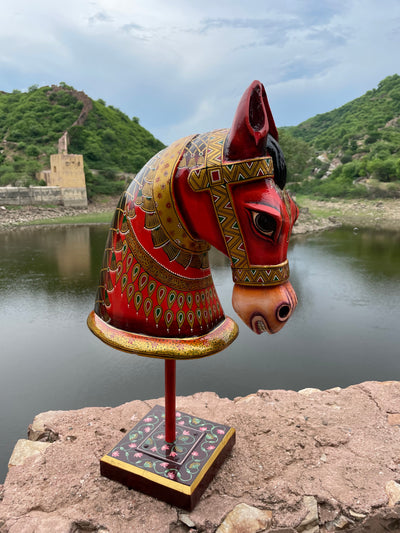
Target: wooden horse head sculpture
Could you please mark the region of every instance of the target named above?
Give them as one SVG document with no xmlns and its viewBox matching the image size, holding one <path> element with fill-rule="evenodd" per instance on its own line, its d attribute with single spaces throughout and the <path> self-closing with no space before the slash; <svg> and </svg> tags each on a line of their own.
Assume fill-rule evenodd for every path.
<svg viewBox="0 0 400 533">
<path fill-rule="evenodd" d="M 91 330 L 105 342 L 118 349 L 147 356 L 175 359 L 197 358 L 220 351 L 236 338 L 239 329 L 232 319 L 225 316 L 214 286 L 208 262 L 208 251 L 211 244 L 230 257 L 234 284 L 232 306 L 245 323 L 256 333 L 268 332 L 274 333 L 281 329 L 291 315 L 297 303 L 296 295 L 289 281 L 287 251 L 290 233 L 299 211 L 285 190 L 286 168 L 278 142 L 278 134 L 263 85 L 255 80 L 245 92 L 239 104 L 231 128 L 188 137 L 177 141 L 153 157 L 137 175 L 120 199 L 108 237 L 94 311 L 89 315 L 88 324 Z"/>
</svg>

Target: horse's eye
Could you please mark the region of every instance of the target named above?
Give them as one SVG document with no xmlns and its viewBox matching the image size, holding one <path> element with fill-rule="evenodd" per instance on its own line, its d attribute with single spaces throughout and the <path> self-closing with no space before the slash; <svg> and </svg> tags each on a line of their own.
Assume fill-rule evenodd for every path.
<svg viewBox="0 0 400 533">
<path fill-rule="evenodd" d="M 252 214 L 253 222 L 257 230 L 263 234 L 267 236 L 272 237 L 276 230 L 276 225 L 277 227 L 276 221 L 272 216 L 265 213 L 257 212 L 253 211 Z"/>
</svg>

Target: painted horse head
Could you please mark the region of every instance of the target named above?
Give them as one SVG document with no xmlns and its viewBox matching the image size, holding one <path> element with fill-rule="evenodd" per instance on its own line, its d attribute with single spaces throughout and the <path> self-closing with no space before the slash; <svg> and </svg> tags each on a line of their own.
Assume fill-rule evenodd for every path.
<svg viewBox="0 0 400 533">
<path fill-rule="evenodd" d="M 119 349 L 144 355 L 167 358 L 196 358 L 220 351 L 237 337 L 238 329 L 233 320 L 225 316 L 214 286 L 208 262 L 208 251 L 211 244 L 230 258 L 234 282 L 233 307 L 245 323 L 256 333 L 279 331 L 291 315 L 297 303 L 296 295 L 289 281 L 287 251 L 290 233 L 299 211 L 285 190 L 286 168 L 278 142 L 278 134 L 263 85 L 255 80 L 241 98 L 231 128 L 188 137 L 177 141 L 153 157 L 137 175 L 120 199 L 108 237 L 94 312 L 89 315 L 88 322 L 90 329 L 105 342 Z"/>
</svg>

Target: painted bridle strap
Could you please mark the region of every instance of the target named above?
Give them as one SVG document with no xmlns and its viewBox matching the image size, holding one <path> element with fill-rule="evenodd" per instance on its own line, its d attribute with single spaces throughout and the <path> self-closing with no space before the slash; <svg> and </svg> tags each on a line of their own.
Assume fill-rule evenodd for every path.
<svg viewBox="0 0 400 533">
<path fill-rule="evenodd" d="M 225 241 L 228 254 L 231 260 L 233 280 L 237 284 L 259 286 L 277 285 L 285 282 L 289 277 L 289 266 L 287 260 L 281 264 L 262 266 L 250 264 L 245 244 L 245 240 L 239 224 L 232 197 L 231 184 L 238 183 L 243 181 L 250 182 L 262 179 L 269 179 L 273 182 L 274 171 L 272 158 L 268 156 L 254 159 L 236 162 L 223 162 L 223 148 L 227 130 L 219 130 L 214 132 L 209 137 L 205 160 L 202 167 L 194 169 L 189 174 L 188 181 L 193 191 L 209 191 L 211 196 L 218 224 Z"/>
<path fill-rule="evenodd" d="M 273 178 L 274 174 L 272 157 L 267 157 L 231 163 L 223 163 L 222 158 L 224 141 L 226 136 L 226 130 L 218 130 L 211 135 L 208 140 L 208 146 L 205 165 L 190 172 L 188 179 L 189 184 L 194 191 L 209 191 L 216 215 L 217 222 L 224 237 L 229 257 L 234 268 L 249 268 L 249 263 L 243 237 L 233 203 L 230 184 L 244 181 L 248 182 L 268 178 Z"/>
<path fill-rule="evenodd" d="M 289 279 L 289 265 L 287 260 L 284 262 L 277 265 L 262 266 L 251 268 L 232 268 L 232 274 L 233 282 L 238 285 L 261 286 L 265 286 L 278 285 L 283 283 Z"/>
</svg>

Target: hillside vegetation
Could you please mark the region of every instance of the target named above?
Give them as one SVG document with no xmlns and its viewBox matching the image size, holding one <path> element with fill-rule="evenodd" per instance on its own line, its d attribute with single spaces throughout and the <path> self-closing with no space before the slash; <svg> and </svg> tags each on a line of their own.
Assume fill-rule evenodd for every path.
<svg viewBox="0 0 400 533">
<path fill-rule="evenodd" d="M 165 146 L 140 125 L 137 116 L 132 118 L 101 100 L 94 101 L 85 94 L 61 82 L 60 86 L 42 87 L 33 86 L 26 92 L 0 93 L 0 185 L 23 185 L 38 184 L 36 177 L 38 171 L 48 168 L 50 155 L 57 152 L 57 141 L 68 130 L 70 141 L 69 152 L 83 154 L 89 197 L 99 193 L 108 195 L 117 194 L 125 187 L 130 174 L 136 173 L 153 155 Z M 400 197 L 400 76 L 396 74 L 381 81 L 377 88 L 333 111 L 315 116 L 295 127 L 280 129 L 280 142 L 287 162 L 289 187 L 293 192 L 320 197 Z"/>
<path fill-rule="evenodd" d="M 400 197 L 400 76 L 396 74 L 381 81 L 377 88 L 335 110 L 315 116 L 295 127 L 285 129 L 281 132 L 281 142 L 285 155 L 288 154 L 289 180 L 293 182 L 289 187 L 293 190 L 327 197 L 336 196 L 371 196 L 376 197 L 389 196 Z M 295 161 L 290 154 L 297 151 L 304 151 L 305 155 Z"/>
<path fill-rule="evenodd" d="M 50 155 L 57 152 L 58 139 L 68 130 L 70 141 L 69 152 L 83 154 L 85 163 L 85 171 L 89 196 L 97 193 L 112 194 L 120 192 L 126 185 L 121 175 L 125 173 L 136 173 L 148 159 L 165 146 L 140 125 L 137 117 L 130 118 L 119 110 L 100 100 L 94 101 L 82 92 L 78 91 L 62 82 L 58 87 L 42 87 L 32 86 L 26 93 L 15 90 L 11 94 L 0 92 L 0 186 L 38 184 L 35 176 L 38 171 L 49 168 Z"/>
</svg>

